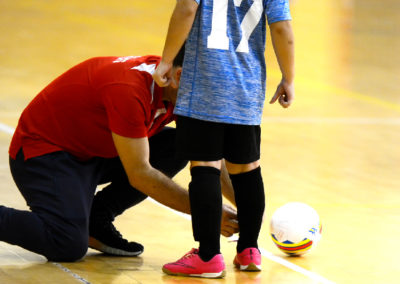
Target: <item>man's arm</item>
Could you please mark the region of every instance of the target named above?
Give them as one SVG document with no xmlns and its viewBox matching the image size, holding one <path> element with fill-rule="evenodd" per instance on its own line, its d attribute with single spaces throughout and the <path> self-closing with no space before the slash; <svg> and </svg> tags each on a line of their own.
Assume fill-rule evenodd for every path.
<svg viewBox="0 0 400 284">
<path fill-rule="evenodd" d="M 236 205 L 233 187 L 225 164 L 225 163 L 224 159 L 222 162 L 221 169 L 221 185 L 222 193 L 227 200 L 231 202 L 235 207 Z"/>
<path fill-rule="evenodd" d="M 193 0 L 178 0 L 175 7 L 172 15 L 170 21 L 161 61 L 153 75 L 155 82 L 161 87 L 169 85 L 171 82 L 171 77 L 170 70 L 171 70 L 173 61 L 175 57 L 184 43 L 191 29 L 196 13 L 198 6 L 197 2 Z"/>
<path fill-rule="evenodd" d="M 152 167 L 149 161 L 149 145 L 147 137 L 141 138 L 128 138 L 112 133 L 114 143 L 131 185 L 137 189 L 161 203 L 171 208 L 190 215 L 190 204 L 188 192 L 165 175 L 156 169 Z M 238 227 L 236 219 L 236 211 L 224 205 L 221 226 L 221 234 L 228 237 L 234 233 L 238 232 Z"/>
<path fill-rule="evenodd" d="M 131 185 L 159 202 L 178 211 L 190 214 L 190 207 L 188 195 L 188 192 L 162 173 L 150 165 L 149 158 L 149 146 L 147 137 L 141 138 L 128 138 L 112 133 L 113 140 Z"/>
<path fill-rule="evenodd" d="M 274 103 L 278 98 L 280 104 L 285 108 L 290 106 L 294 99 L 294 78 L 295 74 L 294 57 L 294 38 L 292 29 L 290 21 L 280 21 L 271 24 L 270 26 L 271 38 L 276 56 L 282 73 L 282 79 L 270 103 Z"/>
</svg>

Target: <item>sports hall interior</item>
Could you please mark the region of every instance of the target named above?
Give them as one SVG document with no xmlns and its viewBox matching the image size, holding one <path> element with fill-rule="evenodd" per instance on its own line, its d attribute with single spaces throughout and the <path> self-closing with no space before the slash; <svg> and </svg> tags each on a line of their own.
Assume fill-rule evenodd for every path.
<svg viewBox="0 0 400 284">
<path fill-rule="evenodd" d="M 236 271 L 232 263 L 235 253 L 235 240 L 221 237 L 221 249 L 227 265 L 227 276 L 223 279 L 204 279 L 167 276 L 160 270 L 163 264 L 177 259 L 197 244 L 193 241 L 190 218 L 164 207 L 149 199 L 127 211 L 115 221 L 116 226 L 127 239 L 142 243 L 146 247 L 141 257 L 111 257 L 90 249 L 83 260 L 73 263 L 47 262 L 45 258 L 16 246 L 0 242 L 0 283 L 63 283 L 288 283 L 399 283 L 400 273 L 400 175 L 400 21 L 398 15 L 400 4 L 399 0 L 291 0 L 292 21 L 295 37 L 296 59 L 295 102 L 288 110 L 268 103 L 281 77 L 268 34 L 266 55 L 267 69 L 267 92 L 262 125 L 261 162 L 266 194 L 266 210 L 259 243 L 263 256 L 263 271 L 256 273 Z M 72 66 L 90 57 L 112 55 L 119 56 L 156 54 L 161 55 L 171 13 L 175 4 L 173 0 L 62 1 L 58 0 L 0 0 L 0 204 L 20 209 L 27 208 L 11 177 L 8 162 L 8 147 L 20 114 L 33 97 L 54 78 Z M 301 257 L 286 257 L 272 242 L 269 232 L 269 219 L 277 208 L 290 201 L 305 202 L 317 210 L 322 223 L 322 238 L 316 249 Z M 191 177 L 187 167 L 175 177 L 175 181 L 186 187 Z"/>
</svg>

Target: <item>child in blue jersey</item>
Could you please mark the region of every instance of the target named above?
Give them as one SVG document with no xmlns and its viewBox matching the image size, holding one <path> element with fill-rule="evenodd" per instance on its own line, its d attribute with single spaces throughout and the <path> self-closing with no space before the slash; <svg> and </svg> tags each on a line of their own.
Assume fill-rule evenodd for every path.
<svg viewBox="0 0 400 284">
<path fill-rule="evenodd" d="M 288 0 L 178 0 L 171 19 L 161 62 L 153 75 L 154 80 L 162 87 L 169 84 L 176 85 L 170 73 L 173 59 L 185 41 L 186 52 L 175 111 L 178 116 L 177 123 L 177 142 L 180 156 L 191 161 L 191 182 L 189 186 L 193 233 L 195 240 L 199 242 L 199 249 L 193 249 L 178 261 L 164 265 L 163 270 L 166 274 L 207 277 L 223 277 L 225 273 L 225 264 L 220 252 L 219 231 L 222 201 L 219 179 L 222 159 L 224 159 L 234 188 L 240 232 L 234 264 L 241 270 L 250 271 L 261 270 L 261 258 L 257 242 L 265 206 L 264 190 L 259 160 L 260 156 L 260 127 L 265 96 L 266 71 L 264 53 L 265 49 L 266 25 L 268 23 L 275 52 L 282 74 L 282 79 L 270 103 L 277 101 L 285 108 L 291 105 L 294 98 L 294 44 Z"/>
</svg>

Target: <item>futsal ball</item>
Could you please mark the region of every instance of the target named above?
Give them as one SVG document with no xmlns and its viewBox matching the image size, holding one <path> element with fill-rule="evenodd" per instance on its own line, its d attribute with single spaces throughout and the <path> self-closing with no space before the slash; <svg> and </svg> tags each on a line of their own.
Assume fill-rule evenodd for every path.
<svg viewBox="0 0 400 284">
<path fill-rule="evenodd" d="M 320 240 L 322 228 L 318 214 L 315 209 L 304 203 L 296 202 L 290 202 L 280 207 L 273 213 L 270 224 L 270 230 L 273 242 L 280 250 L 289 255 L 293 256 L 305 254 L 315 247 Z"/>
</svg>

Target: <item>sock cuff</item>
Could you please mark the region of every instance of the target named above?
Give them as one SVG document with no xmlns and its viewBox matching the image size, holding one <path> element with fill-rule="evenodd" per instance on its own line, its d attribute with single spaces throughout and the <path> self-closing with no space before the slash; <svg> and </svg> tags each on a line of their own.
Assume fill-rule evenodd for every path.
<svg viewBox="0 0 400 284">
<path fill-rule="evenodd" d="M 192 176 L 194 175 L 198 175 L 211 174 L 220 176 L 221 171 L 218 169 L 213 167 L 205 166 L 198 166 L 191 168 L 191 170 L 190 171 Z"/>
</svg>

